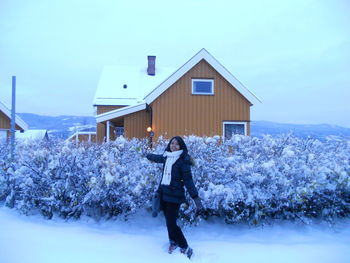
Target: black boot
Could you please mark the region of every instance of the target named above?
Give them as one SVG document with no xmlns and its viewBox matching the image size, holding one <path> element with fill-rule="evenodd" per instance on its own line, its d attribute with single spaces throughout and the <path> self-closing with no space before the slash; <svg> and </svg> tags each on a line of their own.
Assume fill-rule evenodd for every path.
<svg viewBox="0 0 350 263">
<path fill-rule="evenodd" d="M 184 254 L 185 254 L 190 260 L 193 254 L 193 249 L 188 246 L 189 247 L 183 248 L 182 249 L 181 247 L 180 252 Z"/>
<path fill-rule="evenodd" d="M 175 241 L 172 241 L 172 239 L 169 243 L 168 253 L 171 254 L 172 254 L 175 249 L 176 251 L 176 249 L 178 246 Z"/>
</svg>

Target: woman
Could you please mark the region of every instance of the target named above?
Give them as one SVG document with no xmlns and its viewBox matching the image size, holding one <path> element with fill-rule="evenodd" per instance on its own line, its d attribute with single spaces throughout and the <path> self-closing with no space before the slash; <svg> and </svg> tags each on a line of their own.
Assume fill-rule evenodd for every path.
<svg viewBox="0 0 350 263">
<path fill-rule="evenodd" d="M 181 203 L 185 202 L 185 198 L 184 185 L 195 202 L 197 211 L 204 209 L 198 196 L 198 192 L 193 182 L 191 171 L 191 160 L 185 143 L 181 137 L 177 136 L 172 138 L 167 146 L 163 155 L 149 154 L 145 157 L 151 161 L 158 163 L 163 163 L 163 172 L 160 185 L 157 191 L 160 193 L 161 199 L 161 206 L 165 216 L 169 240 L 169 247 L 168 251 L 170 254 L 178 247 L 180 247 L 180 252 L 187 255 L 190 259 L 194 251 L 189 246 L 180 228 L 176 222 L 178 216 Z"/>
</svg>

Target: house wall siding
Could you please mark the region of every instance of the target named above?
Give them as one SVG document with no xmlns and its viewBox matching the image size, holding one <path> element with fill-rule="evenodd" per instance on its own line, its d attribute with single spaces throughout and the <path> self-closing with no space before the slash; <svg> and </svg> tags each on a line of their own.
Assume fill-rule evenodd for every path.
<svg viewBox="0 0 350 263">
<path fill-rule="evenodd" d="M 124 107 L 126 106 L 97 106 L 97 115 L 111 111 L 117 109 Z"/>
<path fill-rule="evenodd" d="M 1 110 L 0 112 L 0 129 L 9 129 L 10 127 L 10 120 Z"/>
<path fill-rule="evenodd" d="M 150 112 L 145 111 L 147 110 L 141 110 L 143 111 L 136 112 L 125 116 L 124 121 L 125 137 L 129 138 L 130 139 L 135 137 L 136 138 L 144 138 L 148 136 L 147 130 L 146 130 L 150 125 Z"/>
<path fill-rule="evenodd" d="M 223 135 L 222 126 L 223 121 L 247 121 L 247 126 L 248 136 L 250 133 L 250 102 L 242 95 L 212 67 L 203 59 L 170 87 L 153 102 L 151 104 L 153 111 L 153 123 L 152 128 L 155 133 L 155 140 L 161 135 L 167 138 L 177 135 L 189 135 L 194 134 L 200 136 L 206 136 Z M 214 79 L 214 95 L 192 95 L 192 79 L 199 78 Z"/>
<path fill-rule="evenodd" d="M 96 134 L 97 138 L 97 142 L 99 143 L 103 143 L 104 141 L 105 135 L 106 137 L 105 131 L 106 127 L 105 123 L 97 123 Z"/>
</svg>

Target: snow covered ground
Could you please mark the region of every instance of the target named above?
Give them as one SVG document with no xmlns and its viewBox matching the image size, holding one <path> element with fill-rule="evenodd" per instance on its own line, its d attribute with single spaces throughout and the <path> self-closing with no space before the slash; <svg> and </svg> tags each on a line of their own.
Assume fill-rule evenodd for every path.
<svg viewBox="0 0 350 263">
<path fill-rule="evenodd" d="M 60 219 L 46 220 L 39 216 L 26 216 L 20 215 L 14 210 L 2 207 L 0 211 L 0 263 L 75 263 L 79 262 L 90 263 L 142 262 L 163 263 L 180 262 L 190 262 L 187 258 L 178 251 L 170 256 L 166 251 L 166 231 L 163 215 L 154 219 L 148 213 L 141 213 L 134 216 L 127 222 L 117 221 L 97 222 L 86 218 L 73 222 L 66 222 Z M 227 225 L 217 221 L 209 222 L 203 222 L 199 227 L 185 227 L 184 232 L 195 253 L 194 262 L 224 262 L 285 263 L 289 262 L 298 263 L 323 263 L 327 262 L 338 263 L 350 262 L 350 221 L 346 220 L 339 223 L 332 229 L 323 225 L 311 226 L 304 226 L 288 223 L 273 226 L 255 227 Z"/>
</svg>

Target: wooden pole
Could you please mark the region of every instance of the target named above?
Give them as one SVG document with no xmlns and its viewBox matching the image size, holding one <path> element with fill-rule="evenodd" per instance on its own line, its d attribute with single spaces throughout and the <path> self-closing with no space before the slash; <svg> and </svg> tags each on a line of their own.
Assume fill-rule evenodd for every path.
<svg viewBox="0 0 350 263">
<path fill-rule="evenodd" d="M 11 125 L 10 132 L 11 150 L 11 159 L 15 158 L 14 157 L 15 141 L 15 121 L 16 111 L 15 107 L 16 103 L 15 98 L 16 100 L 16 76 L 12 76 L 12 100 L 11 119 Z"/>
</svg>

